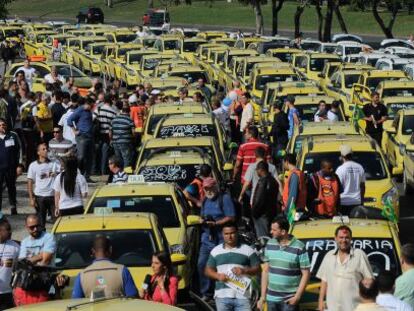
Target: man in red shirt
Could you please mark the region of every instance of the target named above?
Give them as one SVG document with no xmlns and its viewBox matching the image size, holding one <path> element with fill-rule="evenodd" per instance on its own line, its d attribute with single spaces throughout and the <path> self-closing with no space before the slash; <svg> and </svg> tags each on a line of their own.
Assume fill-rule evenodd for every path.
<svg viewBox="0 0 414 311">
<path fill-rule="evenodd" d="M 270 151 L 269 146 L 259 141 L 259 134 L 258 130 L 256 126 L 249 126 L 245 134 L 246 143 L 240 145 L 237 156 L 237 159 L 233 174 L 233 180 L 236 180 L 237 176 L 241 171 L 241 184 L 245 183 L 244 182 L 244 176 L 249 165 L 256 161 L 255 149 L 259 147 L 264 147 L 267 160 L 270 160 Z"/>
</svg>

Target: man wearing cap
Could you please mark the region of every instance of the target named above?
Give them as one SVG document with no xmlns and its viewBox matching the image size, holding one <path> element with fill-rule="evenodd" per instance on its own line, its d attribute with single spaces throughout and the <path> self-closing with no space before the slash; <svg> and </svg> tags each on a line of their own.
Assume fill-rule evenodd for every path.
<svg viewBox="0 0 414 311">
<path fill-rule="evenodd" d="M 365 173 L 363 167 L 357 162 L 353 161 L 352 154 L 352 150 L 351 146 L 347 145 L 341 145 L 340 149 L 341 157 L 343 164 L 338 167 L 336 173 L 339 178 L 343 190 L 340 196 L 340 203 L 341 201 L 340 211 L 342 215 L 348 215 L 353 208 L 357 206 L 363 205 L 364 201 L 365 187 Z"/>
<path fill-rule="evenodd" d="M 199 253 L 198 266 L 200 285 L 200 292 L 204 300 L 206 299 L 212 298 L 212 281 L 204 275 L 204 272 L 208 258 L 212 249 L 216 246 L 223 242 L 223 238 L 221 228 L 223 224 L 234 221 L 236 214 L 232 200 L 229 194 L 220 192 L 219 187 L 216 181 L 213 177 L 208 177 L 203 179 L 203 187 L 205 194 L 205 199 L 202 204 L 200 214 L 203 220 L 201 239 L 201 244 Z"/>
</svg>

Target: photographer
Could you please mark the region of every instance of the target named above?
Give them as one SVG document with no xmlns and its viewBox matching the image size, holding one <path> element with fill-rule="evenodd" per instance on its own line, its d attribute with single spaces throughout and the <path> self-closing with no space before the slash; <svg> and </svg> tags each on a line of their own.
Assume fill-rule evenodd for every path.
<svg viewBox="0 0 414 311">
<path fill-rule="evenodd" d="M 224 224 L 235 220 L 235 209 L 231 198 L 229 194 L 220 192 L 219 187 L 216 180 L 212 177 L 203 178 L 203 187 L 205 194 L 205 200 L 203 201 L 200 214 L 203 219 L 203 224 L 201 238 L 201 243 L 198 262 L 198 267 L 200 282 L 200 292 L 204 300 L 208 300 L 212 298 L 212 283 L 210 279 L 205 276 L 204 271 L 210 253 L 213 248 L 223 242 L 223 238 L 221 229 Z"/>
<path fill-rule="evenodd" d="M 36 266 L 46 266 L 50 264 L 54 254 L 56 245 L 53 236 L 49 233 L 43 231 L 39 216 L 34 214 L 31 214 L 26 217 L 26 222 L 25 226 L 29 233 L 29 236 L 22 240 L 19 256 L 19 260 L 26 259 Z M 40 290 L 26 290 L 19 286 L 14 289 L 14 300 L 17 307 L 22 305 L 43 302 L 48 300 L 48 292 L 49 288 L 45 288 Z"/>
<path fill-rule="evenodd" d="M 11 239 L 11 227 L 9 223 L 6 219 L 2 218 L 0 220 L 0 311 L 14 307 L 13 297 L 12 293 L 12 289 L 10 285 L 12 274 L 13 267 L 17 259 L 19 252 L 19 245 Z"/>
</svg>

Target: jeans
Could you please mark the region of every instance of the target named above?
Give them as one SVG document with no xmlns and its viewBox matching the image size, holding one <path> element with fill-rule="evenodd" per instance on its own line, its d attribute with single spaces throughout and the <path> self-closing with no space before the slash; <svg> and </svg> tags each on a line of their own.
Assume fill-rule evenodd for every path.
<svg viewBox="0 0 414 311">
<path fill-rule="evenodd" d="M 250 300 L 248 299 L 228 298 L 215 298 L 216 306 L 217 311 L 250 311 L 251 309 L 250 304 Z"/>
<path fill-rule="evenodd" d="M 52 217 L 53 220 L 55 214 L 54 213 L 55 207 L 54 196 L 47 197 L 35 196 L 36 210 L 39 216 L 41 224 L 42 227 L 45 228 L 46 222 L 47 213 L 49 210 L 49 213 Z"/>
<path fill-rule="evenodd" d="M 109 138 L 108 135 L 104 136 L 105 135 L 101 135 L 100 140 L 99 147 L 98 151 L 99 150 L 101 154 L 100 157 L 100 174 L 104 175 L 107 173 L 108 169 L 108 160 L 109 156 L 110 148 Z"/>
<path fill-rule="evenodd" d="M 77 154 L 78 163 L 82 174 L 86 177 L 84 178 L 88 178 L 90 177 L 92 168 L 94 152 L 94 145 L 93 138 L 82 134 L 76 136 Z"/>
<path fill-rule="evenodd" d="M 132 144 L 118 144 L 114 143 L 113 146 L 115 155 L 122 160 L 123 165 L 124 169 L 126 167 L 132 166 L 132 147 L 131 149 Z"/>
<path fill-rule="evenodd" d="M 212 296 L 212 290 L 213 282 L 207 277 L 206 277 L 204 272 L 206 265 L 207 261 L 212 250 L 216 245 L 212 244 L 208 244 L 202 243 L 200 248 L 198 260 L 198 265 L 197 263 L 198 268 L 200 287 L 200 292 L 201 296 Z"/>
<path fill-rule="evenodd" d="M 8 190 L 8 194 L 9 202 L 11 206 L 16 206 L 16 169 L 15 167 L 11 167 L 11 168 L 0 170 L 0 211 L 2 207 L 2 200 L 3 184 L 5 181 Z"/>
<path fill-rule="evenodd" d="M 273 302 L 267 301 L 267 310 L 270 311 L 298 311 L 299 309 L 298 305 L 290 305 L 284 302 Z"/>
<path fill-rule="evenodd" d="M 265 216 L 267 215 L 262 215 L 262 216 L 256 219 L 253 216 L 253 221 L 255 229 L 256 235 L 258 238 L 264 236 L 269 236 L 269 231 L 270 233 L 269 226 L 269 222 L 267 217 Z"/>
</svg>

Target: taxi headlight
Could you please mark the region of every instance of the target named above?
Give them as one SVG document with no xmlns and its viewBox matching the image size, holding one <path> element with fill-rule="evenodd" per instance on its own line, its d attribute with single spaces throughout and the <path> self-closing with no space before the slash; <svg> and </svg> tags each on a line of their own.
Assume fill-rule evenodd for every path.
<svg viewBox="0 0 414 311">
<path fill-rule="evenodd" d="M 180 254 L 184 254 L 184 249 L 183 245 L 179 244 L 172 244 L 174 245 L 170 245 L 170 251 L 173 255 L 173 253 Z"/>
<path fill-rule="evenodd" d="M 391 202 L 395 201 L 393 199 L 398 196 L 398 192 L 397 188 L 393 186 L 392 188 L 382 195 L 382 197 L 381 201 L 384 206 L 387 202 Z"/>
</svg>

